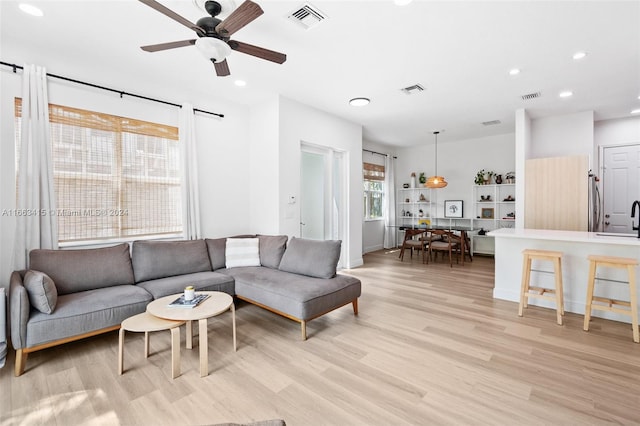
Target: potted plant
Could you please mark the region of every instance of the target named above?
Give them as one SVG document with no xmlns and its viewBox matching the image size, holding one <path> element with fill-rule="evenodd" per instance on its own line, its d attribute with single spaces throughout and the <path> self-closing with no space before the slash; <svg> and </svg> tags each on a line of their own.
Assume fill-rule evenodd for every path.
<svg viewBox="0 0 640 426">
<path fill-rule="evenodd" d="M 484 175 L 484 184 L 490 184 L 491 182 L 491 178 L 496 175 L 494 171 L 486 171 Z"/>
<path fill-rule="evenodd" d="M 474 182 L 476 185 L 480 185 L 484 184 L 484 180 L 485 170 L 483 169 L 477 172 L 475 177 Z"/>
<path fill-rule="evenodd" d="M 426 177 L 424 172 L 421 172 L 419 175 L 419 180 L 420 184 L 425 184 L 426 182 Z"/>
</svg>

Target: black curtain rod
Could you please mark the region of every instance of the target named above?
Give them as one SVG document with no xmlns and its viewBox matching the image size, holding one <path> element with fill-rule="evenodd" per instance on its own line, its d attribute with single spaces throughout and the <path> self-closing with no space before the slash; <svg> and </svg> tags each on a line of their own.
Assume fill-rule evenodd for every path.
<svg viewBox="0 0 640 426">
<path fill-rule="evenodd" d="M 180 108 L 181 108 L 181 105 L 174 103 L 136 94 L 110 88 L 103 86 L 74 79 L 49 73 L 47 73 L 47 76 L 78 84 L 92 87 L 119 94 L 121 98 L 125 95 L 132 97 L 151 101 Z M 225 118 L 223 114 L 203 110 L 194 108 L 194 112 L 198 112 L 211 115 L 217 116 L 221 118 Z M 23 70 L 23 66 L 8 63 L 0 61 L 0 64 L 13 68 L 13 72 L 16 73 L 18 69 Z"/>
<path fill-rule="evenodd" d="M 383 156 L 387 157 L 388 155 L 389 154 L 381 153 L 374 151 L 366 149 L 363 148 L 362 150 L 366 152 Z M 391 158 L 397 159 L 396 155 Z"/>
</svg>

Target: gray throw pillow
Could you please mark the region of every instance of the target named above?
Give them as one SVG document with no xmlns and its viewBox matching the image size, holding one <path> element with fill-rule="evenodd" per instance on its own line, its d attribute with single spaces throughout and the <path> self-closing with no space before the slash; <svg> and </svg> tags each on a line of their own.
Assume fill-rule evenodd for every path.
<svg viewBox="0 0 640 426">
<path fill-rule="evenodd" d="M 25 273 L 23 282 L 28 294 L 31 306 L 43 313 L 47 314 L 51 314 L 55 308 L 57 301 L 57 289 L 52 279 L 47 275 L 42 272 L 30 270 Z"/>
<path fill-rule="evenodd" d="M 340 256 L 341 246 L 341 240 L 315 240 L 298 238 L 292 237 L 286 249 L 279 266 L 279 270 L 320 278 L 333 278 L 336 274 L 336 268 Z"/>
<path fill-rule="evenodd" d="M 259 252 L 261 265 L 269 268 L 276 269 L 279 267 L 282 257 L 285 251 L 288 238 L 286 235 L 258 235 L 259 241 Z"/>
</svg>

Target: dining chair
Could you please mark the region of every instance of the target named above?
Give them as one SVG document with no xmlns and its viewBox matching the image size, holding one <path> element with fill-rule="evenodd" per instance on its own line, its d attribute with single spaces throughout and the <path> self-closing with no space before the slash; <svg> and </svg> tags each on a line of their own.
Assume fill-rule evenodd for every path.
<svg viewBox="0 0 640 426">
<path fill-rule="evenodd" d="M 456 262 L 458 264 L 460 244 L 460 238 L 450 231 L 444 230 L 432 230 L 430 233 L 430 237 L 428 243 L 428 251 L 427 264 L 430 259 L 435 260 L 438 252 L 448 252 L 450 266 L 452 267 L 453 252 L 455 251 L 456 257 Z M 433 251 L 435 254 L 433 258 L 432 257 Z"/>
<path fill-rule="evenodd" d="M 467 256 L 471 262 L 473 258 L 471 254 L 471 247 L 470 240 L 467 233 L 464 231 L 460 231 L 459 233 L 455 232 L 451 232 L 450 236 L 453 240 L 453 242 L 459 245 L 455 247 L 457 254 L 462 254 L 462 265 L 464 265 Z"/>
<path fill-rule="evenodd" d="M 422 229 L 405 229 L 404 237 L 399 257 L 401 261 L 403 261 L 405 249 L 409 249 L 411 253 L 411 258 L 413 254 L 413 250 L 420 250 L 422 254 L 424 264 L 428 241 L 426 237 L 426 230 Z"/>
</svg>

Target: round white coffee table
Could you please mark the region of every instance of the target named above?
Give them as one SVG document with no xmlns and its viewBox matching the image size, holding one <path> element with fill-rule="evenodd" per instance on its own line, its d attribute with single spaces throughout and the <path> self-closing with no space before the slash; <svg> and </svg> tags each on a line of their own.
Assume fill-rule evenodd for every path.
<svg viewBox="0 0 640 426">
<path fill-rule="evenodd" d="M 235 308 L 232 297 L 226 293 L 222 292 L 208 291 L 199 291 L 195 294 L 207 294 L 210 296 L 194 308 L 174 307 L 168 307 L 169 304 L 183 294 L 176 294 L 160 298 L 152 302 L 147 305 L 147 312 L 157 317 L 170 320 L 181 321 L 187 321 L 187 326 L 186 345 L 187 349 L 191 349 L 193 340 L 192 321 L 198 321 L 199 325 L 199 341 L 200 373 L 201 377 L 208 376 L 208 344 L 207 319 L 225 312 L 231 310 L 232 314 L 233 336 L 233 343 L 234 351 L 236 351 L 236 339 Z"/>
</svg>

